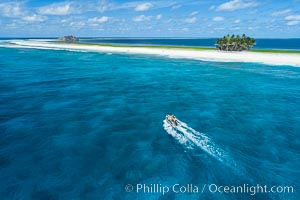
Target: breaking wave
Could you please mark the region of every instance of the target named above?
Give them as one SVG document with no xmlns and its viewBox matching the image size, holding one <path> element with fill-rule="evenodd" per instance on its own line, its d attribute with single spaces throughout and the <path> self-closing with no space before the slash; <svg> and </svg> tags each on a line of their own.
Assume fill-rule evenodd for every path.
<svg viewBox="0 0 300 200">
<path fill-rule="evenodd" d="M 13 48 L 28 49 L 32 49 L 49 50 L 65 51 L 78 52 L 89 52 L 85 50 L 74 49 L 64 48 L 52 47 L 36 46 L 24 45 L 11 42 L 12 41 L 2 40 L 4 41 L 0 41 L 0 47 L 9 48 Z"/>
</svg>

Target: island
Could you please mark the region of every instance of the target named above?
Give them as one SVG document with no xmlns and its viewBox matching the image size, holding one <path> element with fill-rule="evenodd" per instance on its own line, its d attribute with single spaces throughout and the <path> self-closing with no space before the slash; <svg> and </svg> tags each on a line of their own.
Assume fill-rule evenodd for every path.
<svg viewBox="0 0 300 200">
<path fill-rule="evenodd" d="M 69 36 L 65 36 L 58 39 L 60 42 L 71 43 L 76 43 L 80 40 L 78 38 L 72 35 L 67 35 Z"/>
<path fill-rule="evenodd" d="M 243 34 L 241 38 L 239 35 L 236 35 L 236 37 L 233 33 L 230 37 L 229 33 L 228 35 L 223 37 L 224 38 L 220 38 L 216 41 L 216 45 L 217 49 L 224 51 L 242 51 L 249 50 L 256 44 L 256 40 L 254 38 L 248 37 L 244 34 Z"/>
<path fill-rule="evenodd" d="M 94 44 L 74 43 L 62 42 L 56 43 L 43 41 L 25 40 L 17 40 L 11 43 L 20 46 L 34 48 L 48 48 L 60 49 L 65 50 L 65 49 L 77 51 L 103 52 L 112 53 L 140 54 L 144 54 L 162 56 L 168 57 L 174 59 L 189 59 L 206 61 L 229 62 L 254 62 L 267 64 L 274 65 L 287 65 L 300 66 L 300 51 L 274 50 L 265 50 L 257 49 L 259 50 L 236 51 L 227 50 L 221 51 L 214 48 L 204 47 L 176 46 L 130 46 L 126 45 L 104 44 Z M 249 50 L 249 45 L 245 47 Z"/>
</svg>

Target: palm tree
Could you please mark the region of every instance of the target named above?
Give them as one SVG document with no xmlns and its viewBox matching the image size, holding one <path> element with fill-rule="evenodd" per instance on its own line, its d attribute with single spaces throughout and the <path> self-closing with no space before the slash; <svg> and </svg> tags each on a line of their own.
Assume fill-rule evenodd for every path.
<svg viewBox="0 0 300 200">
<path fill-rule="evenodd" d="M 221 38 L 217 39 L 216 43 L 216 47 L 220 50 L 231 51 L 238 51 L 249 50 L 256 44 L 256 40 L 253 38 L 247 37 L 244 33 L 241 38 L 239 35 L 237 35 L 235 36 L 234 34 L 230 36 L 229 34 Z"/>
<path fill-rule="evenodd" d="M 235 47 L 234 48 L 238 50 L 239 52 L 240 50 L 241 49 L 239 44 L 241 44 L 241 39 L 239 35 L 237 35 L 235 39 Z"/>
</svg>

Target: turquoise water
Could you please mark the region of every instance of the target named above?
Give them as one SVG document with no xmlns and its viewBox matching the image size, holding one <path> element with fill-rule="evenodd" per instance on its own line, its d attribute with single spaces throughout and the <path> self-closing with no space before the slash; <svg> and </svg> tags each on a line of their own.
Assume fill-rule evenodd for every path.
<svg viewBox="0 0 300 200">
<path fill-rule="evenodd" d="M 137 55 L 106 54 L 82 52 L 28 49 L 0 48 L 0 199 L 254 199 L 299 199 L 300 133 L 300 68 L 287 66 L 273 66 L 251 63 L 228 63 L 206 62 Z M 239 185 L 243 184 L 256 185 L 281 186 L 286 185 L 294 187 L 294 193 L 269 194 L 224 194 L 201 191 L 204 184 L 231 185 Z M 128 184 L 159 184 L 170 187 L 177 183 L 184 185 L 191 184 L 199 186 L 199 193 L 148 193 L 126 192 L 124 188 Z M 165 114 L 174 113 L 185 125 L 176 130 L 164 123 Z"/>
</svg>

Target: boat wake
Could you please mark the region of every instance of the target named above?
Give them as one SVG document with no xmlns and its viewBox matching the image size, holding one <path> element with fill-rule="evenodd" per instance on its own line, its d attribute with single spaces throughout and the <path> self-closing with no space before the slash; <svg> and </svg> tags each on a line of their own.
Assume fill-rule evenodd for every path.
<svg viewBox="0 0 300 200">
<path fill-rule="evenodd" d="M 188 150 L 198 150 L 199 148 L 217 160 L 224 164 L 233 169 L 241 175 L 241 171 L 238 166 L 235 162 L 229 155 L 229 154 L 216 145 L 208 136 L 203 133 L 197 131 L 188 126 L 187 124 L 178 120 L 179 124 L 178 126 L 174 127 L 170 125 L 167 121 L 167 120 L 162 121 L 164 122 L 163 126 L 166 131 Z"/>
</svg>

